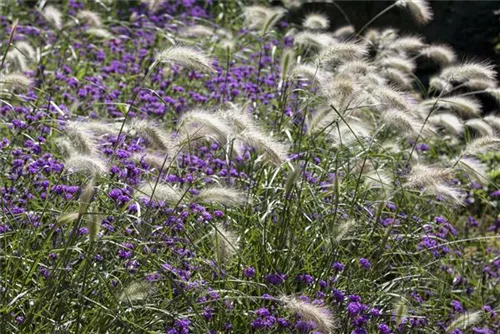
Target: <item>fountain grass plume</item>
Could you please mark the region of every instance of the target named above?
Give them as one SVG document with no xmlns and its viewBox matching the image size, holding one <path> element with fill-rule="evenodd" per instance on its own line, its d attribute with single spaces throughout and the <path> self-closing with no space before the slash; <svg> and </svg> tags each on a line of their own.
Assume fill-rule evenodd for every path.
<svg viewBox="0 0 500 334">
<path fill-rule="evenodd" d="M 161 63 L 176 64 L 184 67 L 188 69 L 205 73 L 215 73 L 216 71 L 211 64 L 212 60 L 203 52 L 189 46 L 174 45 L 160 52 L 156 57 L 156 62 Z"/>
</svg>

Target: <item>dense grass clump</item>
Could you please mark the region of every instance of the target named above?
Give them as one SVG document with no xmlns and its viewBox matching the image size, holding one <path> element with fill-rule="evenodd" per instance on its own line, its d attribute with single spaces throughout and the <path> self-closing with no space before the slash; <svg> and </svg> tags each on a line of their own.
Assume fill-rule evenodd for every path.
<svg viewBox="0 0 500 334">
<path fill-rule="evenodd" d="M 403 36 L 393 29 L 337 27 L 320 13 L 309 13 L 299 25 L 286 22 L 287 9 L 301 6 L 302 1 L 284 1 L 285 8 L 235 2 L 143 0 L 125 11 L 118 1 L 71 1 L 58 3 L 41 1 L 33 8 L 17 4 L 1 6 L 0 85 L 0 203 L 0 333 L 472 333 L 500 332 L 500 250 L 499 183 L 500 117 L 482 104 L 500 103 L 497 75 L 490 64 L 459 58 L 450 46 L 428 43 L 418 36 Z M 423 25 L 434 17 L 430 5 L 424 0 L 398 0 L 384 11 L 397 10 Z M 421 64 L 437 69 L 427 85 L 415 73 Z"/>
</svg>

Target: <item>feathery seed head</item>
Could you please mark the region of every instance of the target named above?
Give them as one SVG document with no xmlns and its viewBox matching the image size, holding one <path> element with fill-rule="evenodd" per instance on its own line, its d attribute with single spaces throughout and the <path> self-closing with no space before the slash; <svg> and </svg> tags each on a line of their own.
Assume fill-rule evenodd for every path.
<svg viewBox="0 0 500 334">
<path fill-rule="evenodd" d="M 383 67 L 385 67 L 397 69 L 404 72 L 410 73 L 414 72 L 416 66 L 414 62 L 410 60 L 399 57 L 388 57 L 381 60 L 380 63 Z"/>
<path fill-rule="evenodd" d="M 429 116 L 428 122 L 433 125 L 441 127 L 452 134 L 459 135 L 463 134 L 464 130 L 464 125 L 461 119 L 456 116 L 456 115 L 448 113 L 442 113 L 438 114 Z"/>
<path fill-rule="evenodd" d="M 52 24 L 57 30 L 61 30 L 63 25 L 62 20 L 62 14 L 58 9 L 51 5 L 47 5 L 49 6 L 45 6 L 42 12 L 42 14 L 46 20 Z"/>
<path fill-rule="evenodd" d="M 230 262 L 231 258 L 237 253 L 238 249 L 238 238 L 235 233 L 226 229 L 223 225 L 217 224 L 213 234 L 214 240 L 213 240 L 216 250 L 217 260 L 224 264 Z"/>
<path fill-rule="evenodd" d="M 476 79 L 494 81 L 496 78 L 496 73 L 494 69 L 493 65 L 470 62 L 465 63 L 448 67 L 442 70 L 440 77 L 446 80 L 450 81 L 461 82 L 465 82 L 469 80 Z"/>
<path fill-rule="evenodd" d="M 481 311 L 477 311 L 471 313 L 467 312 L 458 316 L 455 320 L 451 322 L 449 326 L 446 328 L 445 333 L 450 333 L 457 329 L 460 329 L 464 330 L 473 325 L 477 323 L 481 320 Z"/>
<path fill-rule="evenodd" d="M 479 102 L 475 99 L 468 97 L 452 96 L 450 97 L 445 97 L 438 99 L 432 99 L 424 100 L 420 105 L 426 105 L 430 107 L 436 106 L 436 108 L 441 109 L 446 109 L 454 111 L 463 117 L 475 117 L 481 114 L 481 106 Z"/>
<path fill-rule="evenodd" d="M 366 46 L 360 43 L 348 42 L 341 42 L 343 43 L 338 43 L 332 47 L 326 48 L 322 51 L 320 53 L 316 59 L 316 63 L 320 66 L 331 65 L 336 65 L 348 61 L 358 60 L 363 58 L 367 54 L 367 50 Z"/>
<path fill-rule="evenodd" d="M 92 26 L 96 27 L 100 27 L 102 26 L 102 22 L 100 17 L 98 13 L 88 10 L 80 10 L 76 15 L 77 18 L 82 21 Z"/>
<path fill-rule="evenodd" d="M 79 154 L 91 156 L 96 154 L 95 140 L 82 124 L 82 122 L 71 121 L 67 123 L 65 131 L 66 134 L 69 138 L 72 146 Z"/>
<path fill-rule="evenodd" d="M 284 14 L 286 10 L 282 8 L 278 7 L 269 7 L 259 6 L 248 6 L 243 9 L 243 13 L 245 20 L 244 24 L 251 30 L 268 30 L 274 26 Z"/>
<path fill-rule="evenodd" d="M 367 74 L 375 71 L 376 67 L 365 61 L 361 60 L 356 60 L 352 61 L 349 61 L 342 64 L 338 67 L 337 72 L 337 73 L 342 74 L 346 73 L 349 74 L 354 74 L 367 75 Z"/>
<path fill-rule="evenodd" d="M 329 309 L 326 307 L 308 303 L 297 298 L 292 296 L 284 296 L 280 298 L 280 299 L 290 311 L 297 314 L 304 320 L 309 321 L 313 321 L 318 326 L 317 329 L 321 332 L 326 333 L 330 333 L 334 329 L 335 323 L 333 316 Z"/>
<path fill-rule="evenodd" d="M 464 205 L 464 193 L 460 191 L 460 190 L 445 183 L 435 183 L 429 185 L 424 189 L 424 193 L 440 198 L 447 202 L 458 205 Z"/>
<path fill-rule="evenodd" d="M 225 119 L 219 115 L 201 110 L 193 110 L 183 114 L 179 120 L 178 127 L 179 132 L 189 140 L 193 140 L 197 138 L 201 138 L 213 136 L 220 142 L 224 144 L 228 142 L 229 138 L 233 136 L 234 132 L 232 128 Z"/>
<path fill-rule="evenodd" d="M 417 188 L 420 187 L 424 187 L 435 184 L 440 184 L 445 182 L 449 180 L 453 177 L 453 170 L 450 168 L 442 168 L 434 166 L 430 166 L 421 164 L 416 164 L 412 166 L 412 170 L 407 179 L 407 181 L 404 185 L 407 187 Z"/>
<path fill-rule="evenodd" d="M 487 123 L 498 131 L 500 131 L 500 117 L 494 115 L 490 115 L 485 117 L 484 116 L 484 121 L 488 122 Z"/>
<path fill-rule="evenodd" d="M 101 38 L 106 39 L 110 39 L 114 37 L 114 36 L 112 33 L 105 29 L 97 27 L 91 27 L 87 29 L 86 28 L 85 32 L 90 35 Z"/>
<path fill-rule="evenodd" d="M 244 130 L 240 135 L 241 140 L 247 144 L 263 154 L 266 160 L 276 165 L 280 165 L 286 161 L 289 150 L 287 146 L 274 139 L 274 138 L 257 128 L 252 128 Z"/>
<path fill-rule="evenodd" d="M 392 188 L 393 188 L 392 184 L 392 180 L 390 176 L 385 171 L 381 170 L 373 170 L 364 174 L 364 184 L 367 189 L 382 189 L 387 195 Z"/>
<path fill-rule="evenodd" d="M 36 51 L 35 50 L 28 42 L 24 41 L 16 41 L 14 44 L 14 48 L 16 49 L 24 55 L 31 59 L 34 59 L 36 55 Z"/>
<path fill-rule="evenodd" d="M 294 44 L 299 45 L 305 48 L 310 49 L 317 51 L 323 50 L 338 43 L 334 38 L 329 35 L 325 33 L 321 33 L 306 31 L 302 31 L 295 35 Z"/>
<path fill-rule="evenodd" d="M 421 37 L 417 36 L 408 36 L 406 37 L 402 37 L 395 40 L 391 43 L 389 44 L 389 48 L 393 50 L 401 51 L 406 52 L 417 52 L 424 48 L 426 44 L 423 42 Z"/>
<path fill-rule="evenodd" d="M 445 80 L 439 77 L 432 77 L 429 83 L 429 87 L 438 92 L 440 92 L 449 93 L 452 89 L 453 88 L 452 84 Z"/>
<path fill-rule="evenodd" d="M 321 30 L 328 29 L 329 25 L 329 19 L 325 16 L 321 14 L 316 13 L 312 13 L 312 14 L 307 15 L 302 23 L 302 26 L 307 29 L 316 30 Z"/>
<path fill-rule="evenodd" d="M 487 123 L 481 119 L 479 118 L 476 118 L 465 121 L 465 125 L 479 133 L 482 136 L 493 136 L 494 134 L 494 129 Z"/>
<path fill-rule="evenodd" d="M 95 180 L 93 177 L 83 188 L 80 195 L 78 200 L 79 204 L 79 212 L 78 210 L 79 215 L 81 215 L 85 213 L 90 205 L 95 193 Z"/>
<path fill-rule="evenodd" d="M 164 153 L 168 153 L 171 151 L 172 143 L 167 132 L 162 130 L 157 126 L 151 122 L 146 120 L 134 120 L 131 125 L 131 128 L 135 130 L 138 134 L 149 141 L 151 145 L 155 146 L 155 147 L 164 151 Z"/>
<path fill-rule="evenodd" d="M 465 171 L 468 175 L 470 179 L 481 182 L 488 179 L 487 174 L 487 166 L 479 160 L 471 156 L 461 157 L 456 167 Z"/>
<path fill-rule="evenodd" d="M 149 282 L 143 281 L 139 281 L 137 282 L 133 282 L 123 289 L 123 290 L 118 298 L 119 302 L 128 302 L 130 303 L 134 301 L 143 300 L 148 298 L 153 292 L 153 288 Z"/>
<path fill-rule="evenodd" d="M 464 153 L 466 155 L 477 155 L 484 152 L 489 151 L 493 151 L 495 152 L 500 150 L 500 138 L 493 136 L 484 136 L 473 140 L 467 144 Z"/>
<path fill-rule="evenodd" d="M 100 157 L 94 156 L 75 154 L 65 161 L 65 167 L 71 172 L 83 172 L 92 176 L 96 176 L 102 174 L 104 174 L 107 170 L 106 164 Z"/>
<path fill-rule="evenodd" d="M 247 203 L 247 200 L 245 194 L 238 190 L 233 188 L 217 187 L 211 187 L 209 188 L 205 188 L 200 190 L 198 195 L 193 196 L 192 202 L 204 203 L 208 203 L 221 204 L 227 206 L 239 206 Z"/>
<path fill-rule="evenodd" d="M 414 117 L 410 114 L 406 112 L 396 109 L 389 109 L 381 112 L 381 119 L 383 123 L 396 129 L 401 130 L 404 134 L 408 136 L 412 136 L 418 134 L 421 130 L 424 124 L 418 119 Z"/>
<path fill-rule="evenodd" d="M 2 88 L 11 89 L 16 89 L 25 90 L 29 88 L 33 83 L 33 80 L 25 75 L 21 73 L 8 73 L 10 74 L 2 75 L 0 77 L 0 85 Z"/>
<path fill-rule="evenodd" d="M 392 68 L 387 68 L 383 73 L 385 77 L 389 80 L 389 82 L 403 89 L 410 89 L 412 88 L 412 84 L 413 78 L 398 69 Z"/>
<path fill-rule="evenodd" d="M 448 66 L 456 61 L 456 56 L 453 50 L 449 47 L 445 45 L 431 45 L 421 50 L 420 54 L 438 63 L 442 66 Z"/>
<path fill-rule="evenodd" d="M 387 106 L 400 110 L 412 110 L 416 103 L 415 99 L 409 95 L 398 91 L 389 87 L 376 87 L 373 91 L 374 96 L 382 103 Z"/>
<path fill-rule="evenodd" d="M 484 91 L 494 98 L 500 105 L 500 88 L 488 88 Z"/>
<path fill-rule="evenodd" d="M 156 58 L 156 62 L 173 64 L 180 65 L 188 69 L 206 73 L 214 73 L 217 71 L 212 67 L 210 58 L 206 54 L 191 47 L 185 46 L 175 45 L 164 50 L 158 54 Z"/>
<path fill-rule="evenodd" d="M 346 39 L 355 34 L 355 30 L 353 26 L 352 25 L 348 25 L 348 26 L 341 27 L 334 31 L 332 34 L 335 38 Z"/>
<path fill-rule="evenodd" d="M 349 119 L 344 116 L 344 120 L 350 125 L 345 124 L 343 121 L 339 121 L 338 129 L 335 125 L 328 133 L 328 135 L 333 141 L 335 146 L 342 144 L 342 145 L 349 146 L 356 143 L 361 142 L 366 138 L 370 137 L 370 129 L 367 124 L 362 121 L 358 119 Z"/>
<path fill-rule="evenodd" d="M 400 7 L 407 8 L 411 14 L 418 23 L 423 24 L 428 23 L 433 18 L 433 14 L 432 10 L 430 6 L 426 0 L 397 0 L 396 5 Z"/>
<path fill-rule="evenodd" d="M 150 199 L 154 201 L 160 202 L 164 202 L 170 205 L 174 205 L 178 204 L 182 200 L 184 193 L 181 191 L 167 184 L 160 184 L 162 183 L 153 184 L 147 183 L 140 186 L 135 194 L 136 197 Z"/>
<path fill-rule="evenodd" d="M 203 25 L 193 25 L 188 27 L 183 30 L 182 34 L 188 37 L 200 38 L 205 37 L 210 37 L 214 35 L 214 29 L 210 27 Z"/>
<path fill-rule="evenodd" d="M 499 94 L 498 89 L 499 88 L 496 88 L 496 81 L 477 79 L 471 79 L 464 83 L 463 85 L 468 88 L 475 91 L 478 90 L 484 90 L 492 96 L 498 99 L 499 98 L 494 95 Z M 495 92 L 496 89 L 496 93 Z"/>
<path fill-rule="evenodd" d="M 302 77 L 308 79 L 311 83 L 314 81 L 322 82 L 324 78 L 323 77 L 324 71 L 319 70 L 317 67 L 310 64 L 302 64 L 298 65 L 293 68 L 292 73 L 293 77 Z"/>
</svg>

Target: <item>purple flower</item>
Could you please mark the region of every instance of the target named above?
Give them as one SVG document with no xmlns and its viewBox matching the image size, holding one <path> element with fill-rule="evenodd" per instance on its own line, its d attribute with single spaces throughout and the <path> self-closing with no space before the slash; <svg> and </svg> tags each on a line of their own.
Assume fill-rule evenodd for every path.
<svg viewBox="0 0 500 334">
<path fill-rule="evenodd" d="M 350 316 L 353 317 L 358 315 L 364 311 L 368 308 L 367 306 L 359 302 L 352 302 L 348 303 L 346 308 Z"/>
<path fill-rule="evenodd" d="M 489 195 L 495 198 L 500 198 L 500 190 L 497 190 L 493 192 Z"/>
<path fill-rule="evenodd" d="M 269 274 L 265 276 L 265 280 L 270 284 L 274 285 L 278 285 L 282 283 L 283 283 L 286 278 L 286 275 L 284 274 L 279 273 L 275 273 L 273 274 Z"/>
<path fill-rule="evenodd" d="M 363 268 L 368 269 L 371 267 L 371 263 L 366 259 L 364 258 L 360 258 L 359 261 L 359 263 Z"/>
<path fill-rule="evenodd" d="M 336 263 L 333 263 L 332 267 L 335 271 L 339 272 L 344 270 L 345 265 L 339 262 L 334 262 Z"/>
<path fill-rule="evenodd" d="M 462 305 L 459 301 L 455 300 L 454 299 L 451 303 L 451 305 L 454 311 L 458 313 L 460 313 L 464 311 L 464 309 Z"/>
<path fill-rule="evenodd" d="M 295 328 L 295 329 L 299 331 L 299 333 L 308 333 L 317 327 L 317 325 L 314 321 L 310 320 L 306 321 L 304 320 L 300 320 L 296 323 Z"/>
<path fill-rule="evenodd" d="M 390 334 L 392 333 L 388 325 L 384 323 L 378 325 L 378 329 L 380 334 Z"/>
<path fill-rule="evenodd" d="M 253 267 L 246 267 L 243 271 L 243 273 L 246 278 L 250 278 L 254 276 L 256 271 L 255 270 Z"/>
</svg>

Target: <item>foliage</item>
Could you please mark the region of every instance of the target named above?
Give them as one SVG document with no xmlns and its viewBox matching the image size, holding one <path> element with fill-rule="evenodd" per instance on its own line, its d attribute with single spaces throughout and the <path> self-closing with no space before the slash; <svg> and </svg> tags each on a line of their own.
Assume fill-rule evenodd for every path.
<svg viewBox="0 0 500 334">
<path fill-rule="evenodd" d="M 317 12 L 309 16 L 301 27 L 286 23 L 286 9 L 302 5 L 300 1 L 283 1 L 287 8 L 243 6 L 243 2 L 143 1 L 128 7 L 113 1 L 82 2 L 71 0 L 60 4 L 40 2 L 33 8 L 9 5 L 1 8 L 0 146 L 2 215 L 0 222 L 0 333 L 42 333 L 75 332 L 94 333 L 263 333 L 494 333 L 499 331 L 500 272 L 498 162 L 500 118 L 483 110 L 479 98 L 500 99 L 494 70 L 490 64 L 459 61 L 449 46 L 428 44 L 419 36 L 401 36 L 394 29 L 356 31 L 350 26 L 328 32 L 330 22 Z M 424 0 L 399 0 L 385 10 L 398 10 L 423 24 L 434 16 Z M 424 63 L 434 64 L 437 73 L 426 87 L 413 73 Z"/>
</svg>

